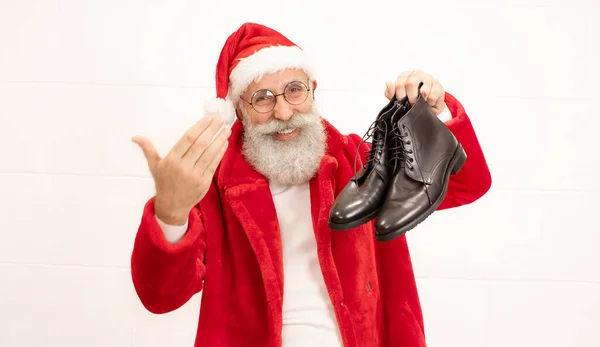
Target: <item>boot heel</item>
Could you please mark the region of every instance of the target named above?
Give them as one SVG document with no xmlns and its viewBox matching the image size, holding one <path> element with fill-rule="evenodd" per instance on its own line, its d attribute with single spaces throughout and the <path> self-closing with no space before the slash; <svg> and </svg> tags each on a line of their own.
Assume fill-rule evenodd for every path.
<svg viewBox="0 0 600 347">
<path fill-rule="evenodd" d="M 451 173 L 453 174 L 457 174 L 462 168 L 466 161 L 467 157 L 466 153 L 461 145 L 459 144 L 455 154 L 454 163 L 453 169 L 452 169 Z"/>
</svg>

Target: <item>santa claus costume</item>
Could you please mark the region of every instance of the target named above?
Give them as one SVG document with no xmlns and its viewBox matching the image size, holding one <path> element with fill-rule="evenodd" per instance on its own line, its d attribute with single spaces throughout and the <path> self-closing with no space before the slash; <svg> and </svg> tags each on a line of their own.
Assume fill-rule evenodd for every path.
<svg viewBox="0 0 600 347">
<path fill-rule="evenodd" d="M 332 231 L 328 226 L 329 211 L 336 197 L 354 174 L 356 151 L 366 153 L 368 148 L 357 134 L 344 135 L 323 118 L 327 139 L 326 152 L 314 177 L 304 184 L 284 187 L 271 182 L 249 164 L 242 153 L 243 126 L 236 117 L 234 105 L 248 84 L 265 74 L 289 68 L 303 69 L 311 79 L 316 79 L 313 67 L 303 50 L 274 29 L 248 22 L 228 37 L 216 67 L 216 98 L 207 104 L 207 113 L 219 115 L 233 124 L 229 146 L 215 174 L 209 191 L 190 213 L 184 226 L 167 225 L 155 217 L 153 196 L 144 207 L 131 258 L 132 279 L 141 303 L 151 312 L 159 314 L 176 310 L 196 294 L 202 294 L 195 347 L 237 346 L 246 347 L 336 346 L 359 347 L 382 346 L 425 347 L 423 318 L 406 238 L 402 236 L 388 242 L 376 242 L 373 221 L 344 232 Z M 462 105 L 451 95 L 446 92 L 447 117 L 445 124 L 463 146 L 468 159 L 459 173 L 451 176 L 446 197 L 438 211 L 471 203 L 487 192 L 491 183 L 488 167 L 471 123 Z M 358 157 L 360 167 L 365 159 Z"/>
</svg>

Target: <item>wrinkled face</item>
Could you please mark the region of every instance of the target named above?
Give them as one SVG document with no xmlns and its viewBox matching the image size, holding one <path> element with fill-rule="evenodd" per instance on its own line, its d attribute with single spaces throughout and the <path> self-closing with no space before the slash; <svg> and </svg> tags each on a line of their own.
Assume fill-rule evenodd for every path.
<svg viewBox="0 0 600 347">
<path fill-rule="evenodd" d="M 313 93 L 317 83 L 308 80 L 307 74 L 300 70 L 289 69 L 276 73 L 265 75 L 258 81 L 251 84 L 241 97 L 238 107 L 241 122 L 244 126 L 243 153 L 247 160 L 256 170 L 275 183 L 286 185 L 295 185 L 305 183 L 315 175 L 325 151 L 326 137 L 320 115 L 313 101 Z"/>
</svg>

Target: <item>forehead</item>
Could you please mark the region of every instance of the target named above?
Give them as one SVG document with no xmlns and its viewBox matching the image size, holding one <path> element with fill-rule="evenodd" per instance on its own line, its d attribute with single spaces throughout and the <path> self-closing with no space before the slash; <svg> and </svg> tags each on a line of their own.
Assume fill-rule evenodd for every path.
<svg viewBox="0 0 600 347">
<path fill-rule="evenodd" d="M 288 83 L 296 80 L 303 81 L 305 84 L 309 76 L 302 70 L 294 69 L 288 69 L 277 72 L 263 75 L 260 79 L 254 82 L 249 85 L 247 90 L 249 93 L 253 93 L 257 90 L 262 89 L 269 89 L 273 91 L 282 91 Z"/>
</svg>

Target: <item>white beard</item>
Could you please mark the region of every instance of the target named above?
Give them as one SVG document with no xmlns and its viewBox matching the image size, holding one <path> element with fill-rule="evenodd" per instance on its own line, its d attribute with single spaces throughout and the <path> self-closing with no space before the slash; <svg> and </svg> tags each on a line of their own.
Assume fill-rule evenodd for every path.
<svg viewBox="0 0 600 347">
<path fill-rule="evenodd" d="M 283 121 L 274 118 L 264 124 L 256 125 L 251 122 L 249 116 L 243 107 L 241 107 L 243 118 L 242 123 L 244 127 L 242 153 L 250 165 L 272 182 L 283 185 L 296 185 L 308 182 L 316 173 L 326 150 L 326 138 L 325 129 L 316 106 L 313 103 L 312 114 L 296 114 L 287 121 Z M 280 141 L 275 138 L 275 133 L 288 128 L 298 128 L 298 133 L 295 138 L 287 141 Z"/>
</svg>

